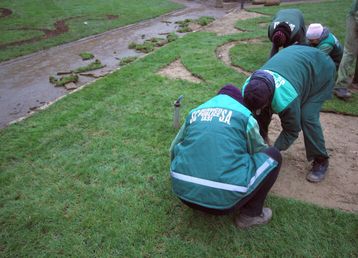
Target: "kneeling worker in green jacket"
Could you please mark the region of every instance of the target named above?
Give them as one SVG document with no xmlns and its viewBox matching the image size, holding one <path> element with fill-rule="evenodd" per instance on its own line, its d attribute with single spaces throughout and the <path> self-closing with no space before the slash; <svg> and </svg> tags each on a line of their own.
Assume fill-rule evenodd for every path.
<svg viewBox="0 0 358 258">
<path fill-rule="evenodd" d="M 179 132 L 173 141 L 170 148 L 171 158 L 170 175 L 171 173 L 173 191 L 180 199 L 184 203 L 192 208 L 218 215 L 234 212 L 236 225 L 241 228 L 246 228 L 256 225 L 268 223 L 272 216 L 272 209 L 263 207 L 267 194 L 276 180 L 281 166 L 281 155 L 277 149 L 266 145 L 259 132 L 258 124 L 249 110 L 244 106 L 241 91 L 233 85 L 226 85 L 219 91 L 217 95 L 195 109 L 191 110 Z"/>
<path fill-rule="evenodd" d="M 311 182 L 318 182 L 324 179 L 328 166 L 328 155 L 325 146 L 324 137 L 319 119 L 320 115 L 320 111 L 324 101 L 332 97 L 336 68 L 331 58 L 319 49 L 306 46 L 300 46 L 296 45 L 285 48 L 265 63 L 261 68 L 255 72 L 246 81 L 243 88 L 244 101 L 246 105 L 255 115 L 260 127 L 260 132 L 264 139 L 268 136 L 268 127 L 273 113 L 278 114 L 281 121 L 282 131 L 273 145 L 281 151 L 288 149 L 291 144 L 295 141 L 302 128 L 306 152 L 306 156 L 309 161 L 313 160 L 312 168 L 305 178 Z"/>
</svg>

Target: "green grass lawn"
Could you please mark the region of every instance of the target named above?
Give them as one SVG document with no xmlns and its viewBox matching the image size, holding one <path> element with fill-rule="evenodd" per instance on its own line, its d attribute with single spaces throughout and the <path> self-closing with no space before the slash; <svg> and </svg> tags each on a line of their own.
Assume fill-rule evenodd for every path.
<svg viewBox="0 0 358 258">
<path fill-rule="evenodd" d="M 231 216 L 214 217 L 192 210 L 181 204 L 171 191 L 169 171 L 169 146 L 176 133 L 172 126 L 173 102 L 180 95 L 184 95 L 182 115 L 214 95 L 224 83 L 242 84 L 245 76 L 226 66 L 215 56 L 215 48 L 227 42 L 258 37 L 261 32 L 255 31 L 220 37 L 210 33 L 192 33 L 165 46 L 152 53 L 125 66 L 118 71 L 67 97 L 48 108 L 23 121 L 0 131 L 0 257 L 27 256 L 45 257 L 62 256 L 87 257 L 358 257 L 358 215 L 333 209 L 327 209 L 294 200 L 272 196 L 268 197 L 268 204 L 273 210 L 274 216 L 269 225 L 246 231 L 234 228 Z M 155 73 L 178 58 L 194 74 L 205 81 L 197 85 L 183 80 L 173 80 L 159 76 Z M 336 8 L 331 10 L 332 17 L 342 3 L 337 1 Z M 247 61 L 247 65 L 255 67 L 257 61 Z M 345 6 L 351 1 L 345 0 Z"/>
<path fill-rule="evenodd" d="M 6 60 L 64 43 L 76 40 L 90 35 L 97 34 L 118 27 L 134 23 L 143 20 L 158 16 L 182 7 L 181 5 L 172 2 L 168 0 L 133 0 L 129 1 L 121 0 L 108 0 L 104 1 L 86 0 L 78 0 L 74 1 L 68 0 L 57 1 L 51 0 L 34 0 L 30 1 L 12 0 L 2 0 L 0 3 L 0 8 L 5 8 L 12 11 L 11 15 L 3 17 L 0 16 L 0 61 Z M 56 30 L 55 23 L 63 19 L 68 27 L 68 31 L 55 37 L 41 38 L 46 34 L 42 29 L 52 30 Z M 17 45 L 11 45 L 11 43 L 24 41 L 33 39 L 33 42 Z"/>
</svg>

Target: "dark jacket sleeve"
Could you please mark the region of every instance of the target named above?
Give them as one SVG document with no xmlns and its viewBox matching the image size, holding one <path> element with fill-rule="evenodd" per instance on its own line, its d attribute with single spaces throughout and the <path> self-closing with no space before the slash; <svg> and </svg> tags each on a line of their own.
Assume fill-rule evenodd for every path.
<svg viewBox="0 0 358 258">
<path fill-rule="evenodd" d="M 301 130 L 301 113 L 299 97 L 295 99 L 288 107 L 278 114 L 280 118 L 281 122 L 282 130 L 275 143 L 274 146 L 280 150 L 280 151 L 288 149 L 291 144 L 296 140 Z"/>
</svg>

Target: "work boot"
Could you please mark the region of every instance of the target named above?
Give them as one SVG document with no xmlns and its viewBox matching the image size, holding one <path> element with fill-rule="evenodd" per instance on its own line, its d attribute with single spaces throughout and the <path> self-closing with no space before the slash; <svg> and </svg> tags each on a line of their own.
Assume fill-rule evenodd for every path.
<svg viewBox="0 0 358 258">
<path fill-rule="evenodd" d="M 352 91 L 350 92 L 357 93 L 358 91 L 358 82 L 352 82 L 349 87 L 349 89 Z"/>
<path fill-rule="evenodd" d="M 345 100 L 349 99 L 352 95 L 348 90 L 349 89 L 342 87 L 337 88 L 339 87 L 335 88 L 334 89 L 334 94 L 339 98 L 343 100 Z"/>
<path fill-rule="evenodd" d="M 313 161 L 311 170 L 310 171 L 307 175 L 306 178 L 308 181 L 315 183 L 322 181 L 325 177 L 326 173 L 327 172 L 329 163 L 328 158 L 318 158 Z"/>
<path fill-rule="evenodd" d="M 236 226 L 243 229 L 251 227 L 257 225 L 267 224 L 271 219 L 272 217 L 272 210 L 269 208 L 263 208 L 262 211 L 261 215 L 252 217 L 249 216 L 244 214 L 240 214 L 235 218 L 235 222 Z"/>
</svg>

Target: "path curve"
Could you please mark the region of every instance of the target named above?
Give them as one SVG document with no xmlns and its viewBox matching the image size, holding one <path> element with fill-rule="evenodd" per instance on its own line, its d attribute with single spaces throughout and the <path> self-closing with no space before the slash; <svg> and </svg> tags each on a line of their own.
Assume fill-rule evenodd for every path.
<svg viewBox="0 0 358 258">
<path fill-rule="evenodd" d="M 240 73 L 244 74 L 246 76 L 250 76 L 251 74 L 251 72 L 246 70 L 241 67 L 233 65 L 231 61 L 230 54 L 230 49 L 241 43 L 256 43 L 260 41 L 259 39 L 249 39 L 251 40 L 235 41 L 226 43 L 220 46 L 216 49 L 216 54 L 219 59 L 226 65 L 239 72 Z"/>
</svg>

